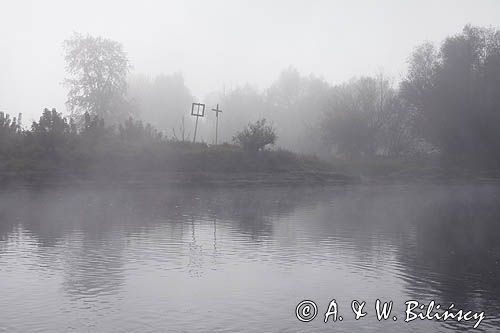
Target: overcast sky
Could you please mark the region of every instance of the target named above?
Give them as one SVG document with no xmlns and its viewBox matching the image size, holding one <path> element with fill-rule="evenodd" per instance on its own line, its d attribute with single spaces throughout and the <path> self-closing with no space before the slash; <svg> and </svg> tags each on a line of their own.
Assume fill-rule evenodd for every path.
<svg viewBox="0 0 500 333">
<path fill-rule="evenodd" d="M 262 89 L 270 84 L 284 68 L 292 65 L 304 74 L 314 73 L 332 83 L 339 83 L 352 77 L 382 71 L 397 80 L 404 74 L 408 56 L 416 45 L 425 41 L 438 42 L 448 35 L 459 32 L 465 24 L 500 27 L 500 0 L 460 0 L 407 1 L 401 0 L 345 1 L 239 0 L 127 1 L 87 0 L 83 1 L 59 0 L 30 1 L 24 0 L 2 0 L 0 15 L 0 110 L 15 114 L 22 112 L 27 120 L 36 118 L 44 107 L 55 107 L 64 112 L 66 90 L 61 84 L 64 77 L 64 64 L 61 44 L 73 32 L 88 33 L 113 39 L 123 44 L 133 66 L 133 72 L 154 75 L 161 73 L 181 72 L 194 95 L 201 100 L 208 92 L 249 82 Z"/>
</svg>

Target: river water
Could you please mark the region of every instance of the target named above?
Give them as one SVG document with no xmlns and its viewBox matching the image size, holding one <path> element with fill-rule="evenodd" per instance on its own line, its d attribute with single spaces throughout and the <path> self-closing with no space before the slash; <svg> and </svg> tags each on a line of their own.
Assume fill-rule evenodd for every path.
<svg viewBox="0 0 500 333">
<path fill-rule="evenodd" d="M 0 332 L 337 332 L 441 332 L 470 331 L 478 320 L 413 320 L 405 323 L 406 301 L 413 300 L 426 305 L 433 300 L 442 307 L 484 312 L 484 318 L 476 331 L 499 331 L 500 325 L 500 186 L 483 184 L 448 184 L 444 185 L 362 185 L 310 188 L 267 187 L 263 188 L 174 189 L 80 188 L 11 189 L 0 191 Z M 301 322 L 296 316 L 296 306 L 303 300 L 315 301 L 318 315 L 311 322 Z M 394 303 L 388 320 L 377 320 L 375 308 L 376 299 Z M 354 300 L 366 303 L 363 317 L 356 321 L 350 304 Z M 332 299 L 337 306 L 337 321 L 331 316 L 324 323 L 324 316 Z"/>
</svg>

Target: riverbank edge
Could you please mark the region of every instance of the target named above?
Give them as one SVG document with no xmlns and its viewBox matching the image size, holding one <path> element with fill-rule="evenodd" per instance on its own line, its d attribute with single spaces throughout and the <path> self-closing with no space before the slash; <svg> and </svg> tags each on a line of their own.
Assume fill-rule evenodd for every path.
<svg viewBox="0 0 500 333">
<path fill-rule="evenodd" d="M 469 183 L 482 184 L 500 184 L 500 175 L 479 175 L 474 176 L 452 175 L 445 176 L 438 174 L 417 175 L 413 176 L 391 175 L 369 177 L 349 175 L 332 172 L 268 172 L 224 173 L 204 172 L 197 173 L 179 172 L 158 172 L 156 173 L 144 173 L 105 175 L 50 174 L 26 174 L 22 175 L 10 174 L 0 174 L 0 188 L 7 188 L 14 186 L 38 187 L 63 186 L 87 187 L 104 186 L 130 187 L 134 188 L 166 186 L 173 187 L 254 187 L 277 186 L 289 187 L 310 186 L 335 186 L 358 185 L 391 185 L 416 183 L 425 184 L 465 184 Z"/>
<path fill-rule="evenodd" d="M 128 186 L 192 186 L 217 187 L 272 186 L 329 185 L 347 185 L 361 182 L 361 178 L 333 172 L 316 172 L 294 171 L 292 172 L 256 172 L 234 173 L 199 172 L 195 173 L 189 172 L 148 172 L 138 173 L 97 175 L 83 174 L 59 173 L 55 174 L 37 173 L 24 174 L 6 173 L 0 174 L 0 185 L 7 186 L 15 184 L 40 186 L 45 185 L 99 185 L 112 184 Z"/>
</svg>

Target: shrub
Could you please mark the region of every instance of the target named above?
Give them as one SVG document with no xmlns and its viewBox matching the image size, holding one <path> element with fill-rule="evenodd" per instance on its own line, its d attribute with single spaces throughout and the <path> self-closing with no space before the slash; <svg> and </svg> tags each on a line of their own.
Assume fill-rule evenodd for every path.
<svg viewBox="0 0 500 333">
<path fill-rule="evenodd" d="M 273 126 L 266 123 L 266 119 L 262 119 L 253 123 L 249 123 L 242 131 L 237 133 L 235 137 L 233 137 L 233 141 L 239 144 L 243 149 L 247 151 L 256 152 L 264 149 L 266 145 L 274 144 L 276 142 L 277 136 L 273 127 Z"/>
</svg>

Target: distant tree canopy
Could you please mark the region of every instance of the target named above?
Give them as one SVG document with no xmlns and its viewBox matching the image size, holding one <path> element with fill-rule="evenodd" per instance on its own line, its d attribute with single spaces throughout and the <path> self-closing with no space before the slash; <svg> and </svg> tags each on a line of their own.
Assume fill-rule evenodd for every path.
<svg viewBox="0 0 500 333">
<path fill-rule="evenodd" d="M 237 133 L 233 140 L 241 146 L 244 150 L 252 152 L 256 152 L 264 149 L 268 145 L 274 144 L 277 138 L 274 128 L 270 125 L 266 123 L 266 119 L 262 119 L 252 123 L 248 124 L 248 126 L 241 131 Z"/>
<path fill-rule="evenodd" d="M 249 85 L 244 85 L 227 92 L 220 97 L 220 103 L 223 110 L 228 110 L 221 115 L 221 125 L 219 128 L 219 139 L 222 138 L 222 141 L 231 141 L 235 133 L 235 129 L 240 129 L 246 126 L 249 122 L 253 122 L 259 119 L 267 116 L 267 107 L 264 96 L 256 88 Z"/>
<path fill-rule="evenodd" d="M 9 155 L 13 153 L 18 147 L 17 147 L 20 142 L 21 132 L 22 132 L 19 119 L 21 118 L 21 113 L 17 118 L 15 117 L 11 118 L 9 114 L 5 114 L 4 112 L 0 112 L 0 155 Z"/>
<path fill-rule="evenodd" d="M 249 122 L 254 122 L 261 118 L 265 118 L 274 123 L 276 132 L 280 135 L 279 143 L 282 147 L 296 151 L 314 153 L 319 153 L 324 149 L 318 129 L 318 120 L 329 103 L 331 87 L 326 81 L 313 75 L 303 76 L 294 67 L 289 67 L 280 73 L 278 77 L 268 88 L 261 91 L 249 85 L 240 86 L 223 93 L 217 101 L 228 112 L 223 113 L 221 120 L 220 137 L 229 141 L 234 134 L 234 130 L 243 127 Z"/>
<path fill-rule="evenodd" d="M 397 155 L 407 152 L 410 148 L 409 128 L 407 128 L 408 114 L 397 92 L 382 75 L 377 78 L 365 77 L 352 80 L 348 83 L 334 87 L 332 93 L 331 103 L 324 115 L 321 127 L 325 142 L 330 143 L 334 146 L 336 154 L 349 157 L 371 157 L 375 155 Z"/>
<path fill-rule="evenodd" d="M 231 110 L 223 115 L 223 131 L 228 132 L 260 118 L 270 119 L 276 126 L 275 131 L 280 134 L 279 146 L 306 153 L 315 153 L 330 157 L 332 153 L 346 158 L 381 155 L 394 156 L 411 153 L 414 142 L 411 131 L 411 115 L 403 100 L 399 97 L 398 90 L 391 85 L 388 79 L 381 75 L 375 78 L 364 77 L 336 86 L 332 86 L 322 79 L 312 75 L 306 76 L 300 75 L 296 69 L 290 67 L 283 71 L 272 85 L 262 93 L 248 85 L 237 88 L 224 95 L 222 101 L 223 108 Z"/>
<path fill-rule="evenodd" d="M 173 128 L 178 128 L 182 123 L 183 117 L 189 117 L 188 111 L 194 99 L 189 89 L 186 87 L 183 76 L 179 73 L 169 75 L 162 74 L 152 78 L 142 75 L 135 75 L 129 78 L 129 88 L 128 95 L 134 102 L 137 106 L 139 116 L 145 121 L 155 124 L 156 127 L 169 133 L 171 132 Z"/>
<path fill-rule="evenodd" d="M 438 148 L 442 155 L 451 162 L 500 166 L 500 95 L 500 31 L 490 28 L 481 28 L 468 25 L 463 29 L 462 33 L 446 38 L 438 49 L 430 44 L 421 45 L 412 55 L 408 73 L 401 85 L 401 95 L 411 107 L 415 115 L 416 132 Z"/>
<path fill-rule="evenodd" d="M 127 75 L 130 67 L 129 62 L 121 44 L 111 40 L 100 37 L 93 37 L 89 35 L 74 34 L 70 39 L 64 41 L 63 46 L 65 51 L 66 71 L 69 77 L 65 81 L 69 88 L 67 105 L 72 114 L 81 118 L 86 112 L 104 119 L 109 122 L 116 122 L 127 118 L 133 109 L 126 99 L 127 83 Z"/>
<path fill-rule="evenodd" d="M 22 116 L 20 114 L 17 119 L 16 117 L 11 118 L 9 114 L 5 114 L 4 112 L 0 112 L 0 142 L 4 143 L 8 138 L 17 134 L 21 129 L 18 119 Z"/>
<path fill-rule="evenodd" d="M 280 137 L 280 143 L 288 148 L 303 152 L 316 153 L 321 153 L 323 150 L 321 139 L 318 128 L 318 124 L 324 111 L 328 108 L 332 95 L 332 88 L 324 79 L 311 75 L 306 76 L 302 75 L 293 67 L 289 67 L 283 71 L 265 92 L 266 99 L 269 106 L 266 118 L 272 120 L 276 127 Z"/>
<path fill-rule="evenodd" d="M 69 121 L 54 109 L 50 110 L 45 108 L 38 122 L 32 122 L 31 131 L 27 132 L 26 131 L 27 139 L 32 146 L 38 146 L 40 149 L 38 151 L 51 158 L 57 158 L 67 150 L 61 147 L 68 147 L 72 142 L 72 138 L 76 133 L 76 126 L 71 120 Z"/>
</svg>

